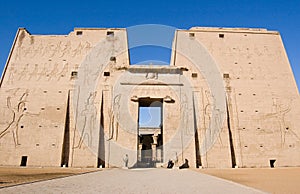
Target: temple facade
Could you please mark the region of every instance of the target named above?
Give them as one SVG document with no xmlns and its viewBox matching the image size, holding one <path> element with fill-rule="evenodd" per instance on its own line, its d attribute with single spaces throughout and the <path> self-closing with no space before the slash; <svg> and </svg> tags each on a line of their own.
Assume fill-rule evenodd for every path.
<svg viewBox="0 0 300 194">
<path fill-rule="evenodd" d="M 130 64 L 126 29 L 76 28 L 67 35 L 31 35 L 24 27 L 18 30 L 1 79 L 0 88 L 0 165 L 27 166 L 106 167 L 124 167 L 124 157 L 128 158 L 128 167 L 164 167 L 171 158 L 178 166 L 188 159 L 190 167 L 216 168 L 271 167 L 300 166 L 300 100 L 298 90 L 281 37 L 278 32 L 261 29 L 235 28 L 210 28 L 194 27 L 188 30 L 176 30 L 174 37 L 170 65 L 138 65 Z M 159 109 L 160 124 L 152 127 L 139 126 L 140 111 L 144 106 Z"/>
</svg>

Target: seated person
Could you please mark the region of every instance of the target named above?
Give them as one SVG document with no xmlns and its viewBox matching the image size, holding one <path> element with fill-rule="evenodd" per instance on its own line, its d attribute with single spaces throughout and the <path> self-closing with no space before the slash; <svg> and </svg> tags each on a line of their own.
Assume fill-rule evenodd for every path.
<svg viewBox="0 0 300 194">
<path fill-rule="evenodd" d="M 170 169 L 173 168 L 174 164 L 174 163 L 171 159 L 168 161 L 168 166 L 166 167 Z"/>
<path fill-rule="evenodd" d="M 189 168 L 188 160 L 186 159 L 185 158 L 185 163 L 180 166 L 179 169 L 188 168 Z"/>
</svg>

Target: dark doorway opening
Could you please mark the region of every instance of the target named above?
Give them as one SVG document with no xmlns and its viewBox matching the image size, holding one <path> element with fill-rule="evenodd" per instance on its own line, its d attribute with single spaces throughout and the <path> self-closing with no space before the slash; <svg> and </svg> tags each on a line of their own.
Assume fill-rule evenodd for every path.
<svg viewBox="0 0 300 194">
<path fill-rule="evenodd" d="M 275 167 L 275 164 L 276 160 L 275 159 L 271 159 L 270 162 L 270 167 L 273 168 Z"/>
<path fill-rule="evenodd" d="M 152 146 L 153 140 L 152 135 L 141 135 L 139 139 L 139 143 L 140 143 L 142 148 L 141 149 L 141 163 L 145 164 L 146 166 L 143 167 L 153 167 L 152 154 Z"/>
<path fill-rule="evenodd" d="M 20 166 L 27 166 L 27 158 L 29 157 L 25 156 L 22 156 L 21 158 L 21 162 Z"/>
</svg>

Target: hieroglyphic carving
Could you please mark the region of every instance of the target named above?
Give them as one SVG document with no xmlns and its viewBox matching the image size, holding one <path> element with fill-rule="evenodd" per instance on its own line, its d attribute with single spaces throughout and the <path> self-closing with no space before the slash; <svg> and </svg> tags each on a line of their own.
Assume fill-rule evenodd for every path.
<svg viewBox="0 0 300 194">
<path fill-rule="evenodd" d="M 152 79 L 157 80 L 158 78 L 158 73 L 156 72 L 150 72 L 146 74 L 146 79 Z"/>
<path fill-rule="evenodd" d="M 57 44 L 51 43 L 53 42 L 48 42 L 46 46 L 43 51 L 42 56 L 46 56 L 52 58 L 50 57 L 54 57 L 54 56 L 59 50 L 59 46 L 61 42 L 60 42 Z"/>
<path fill-rule="evenodd" d="M 33 52 L 32 53 L 31 58 L 34 58 L 36 56 L 40 56 L 42 54 L 44 46 L 43 47 L 43 42 L 41 41 L 38 45 L 38 46 L 33 48 Z"/>
<path fill-rule="evenodd" d="M 27 46 L 22 45 L 21 49 L 23 53 L 24 58 L 25 58 L 29 57 L 31 52 L 31 48 Z"/>
<path fill-rule="evenodd" d="M 10 89 L 6 91 L 9 95 L 10 96 L 16 96 L 18 91 L 20 91 L 20 88 L 12 88 L 14 89 Z"/>
<path fill-rule="evenodd" d="M 7 83 L 9 84 L 13 84 L 14 80 L 15 73 L 16 75 L 17 73 L 17 68 L 16 70 L 15 65 L 16 64 L 12 63 L 9 69 Z"/>
<path fill-rule="evenodd" d="M 68 69 L 68 63 L 65 63 L 62 69 L 58 74 L 58 80 L 59 82 L 61 78 L 64 77 L 65 77 L 69 70 L 68 71 L 69 67 Z"/>
<path fill-rule="evenodd" d="M 69 68 L 69 67 L 68 63 L 64 62 L 61 70 L 59 70 L 60 68 L 60 64 L 56 63 L 53 66 L 50 61 L 49 63 L 44 63 L 44 65 L 35 64 L 34 67 L 34 68 L 31 72 L 28 63 L 25 68 L 22 71 L 22 73 L 28 75 L 27 80 L 28 81 L 30 81 L 34 79 L 37 81 L 44 79 L 47 81 L 55 80 L 59 81 L 68 74 Z M 20 78 L 25 78 L 26 76 L 24 75 L 20 76 Z"/>
<path fill-rule="evenodd" d="M 80 55 L 86 55 L 91 48 L 91 44 L 87 41 L 83 42 L 83 43 L 81 42 L 80 41 L 76 48 L 72 50 L 72 57 L 74 57 Z"/>
<path fill-rule="evenodd" d="M 88 54 L 88 53 L 92 47 L 90 43 L 87 41 L 84 42 L 83 50 L 83 54 L 84 56 Z"/>
<path fill-rule="evenodd" d="M 83 46 L 81 42 L 80 41 L 76 48 L 72 50 L 72 55 L 70 56 L 74 57 L 81 54 L 81 52 L 83 48 Z"/>
<path fill-rule="evenodd" d="M 24 58 L 33 58 L 38 56 L 40 57 L 49 58 L 56 57 L 60 58 L 71 55 L 73 57 L 84 55 L 86 55 L 92 47 L 90 42 L 86 41 L 82 41 L 78 43 L 72 45 L 71 41 L 60 41 L 56 43 L 52 42 L 49 42 L 45 44 L 42 40 L 37 41 L 33 41 L 35 42 L 31 44 L 25 44 L 24 41 L 19 41 L 17 47 L 15 55 L 15 59 L 17 60 L 21 60 Z"/>
<path fill-rule="evenodd" d="M 28 81 L 29 81 L 38 74 L 38 68 L 39 70 L 38 65 L 39 64 L 35 64 L 35 67 L 32 72 L 29 73 Z"/>
<path fill-rule="evenodd" d="M 58 63 L 55 63 L 55 64 L 51 71 L 47 74 L 48 78 L 48 82 L 49 81 L 53 79 L 54 80 L 57 74 L 58 70 Z"/>
<path fill-rule="evenodd" d="M 19 82 L 21 79 L 22 81 L 26 79 L 28 70 L 29 68 L 29 64 L 26 64 L 22 71 L 19 73 L 19 79 L 18 77 Z"/>
<path fill-rule="evenodd" d="M 23 42 L 23 41 L 25 37 L 26 36 L 24 31 L 22 31 L 19 36 L 18 43 L 17 42 L 16 56 L 16 60 L 21 59 L 21 55 L 22 53 L 21 54 L 22 50 L 21 52 L 22 48 L 21 49 Z"/>
<path fill-rule="evenodd" d="M 70 52 L 71 46 L 71 42 L 69 41 L 65 42 L 67 43 L 62 43 L 62 46 L 60 51 L 61 55 L 58 56 L 61 58 L 65 56 L 68 56 Z"/>
<path fill-rule="evenodd" d="M 37 77 L 36 81 L 38 81 L 42 79 L 40 78 L 45 78 L 47 74 L 47 68 L 48 64 L 46 62 L 43 66 L 43 68 L 41 69 L 42 70 L 37 73 Z"/>
</svg>

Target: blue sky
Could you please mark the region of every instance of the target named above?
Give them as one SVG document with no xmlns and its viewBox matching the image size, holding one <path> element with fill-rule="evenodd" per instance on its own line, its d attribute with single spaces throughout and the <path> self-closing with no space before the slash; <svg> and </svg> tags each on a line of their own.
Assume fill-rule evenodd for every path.
<svg viewBox="0 0 300 194">
<path fill-rule="evenodd" d="M 140 107 L 139 110 L 139 126 L 142 127 L 159 127 L 161 123 L 161 108 L 159 107 Z"/>
<path fill-rule="evenodd" d="M 300 37 L 298 32 L 300 31 L 300 1 L 238 0 L 223 1 L 219 0 L 194 1 L 190 0 L 180 1 L 159 1 L 155 0 L 147 1 L 120 1 L 116 0 L 112 1 L 94 1 L 86 0 L 60 1 L 56 0 L 46 1 L 18 1 L 13 0 L 9 1 L 1 2 L 0 11 L 0 71 L 2 72 L 16 32 L 19 27 L 25 27 L 33 34 L 67 34 L 75 27 L 126 27 L 143 24 L 160 24 L 173 26 L 182 29 L 187 29 L 193 26 L 232 27 L 252 27 L 265 28 L 280 31 L 298 84 L 300 84 L 300 60 L 299 53 Z M 169 57 L 163 56 L 159 59 L 160 55 L 153 55 L 153 60 L 163 60 L 167 60 Z"/>
</svg>

